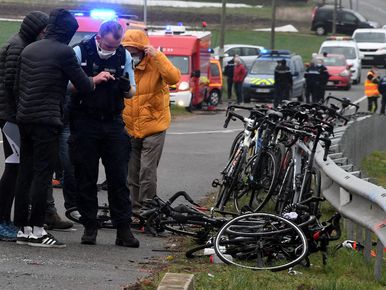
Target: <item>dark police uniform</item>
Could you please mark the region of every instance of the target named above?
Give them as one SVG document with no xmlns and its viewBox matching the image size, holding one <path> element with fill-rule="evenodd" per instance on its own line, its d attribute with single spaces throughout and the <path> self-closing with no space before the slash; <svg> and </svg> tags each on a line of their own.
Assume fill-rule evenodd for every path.
<svg viewBox="0 0 386 290">
<path fill-rule="evenodd" d="M 381 78 L 378 85 L 378 89 L 380 93 L 382 96 L 381 105 L 381 109 L 380 113 L 383 114 L 385 114 L 386 100 L 386 76 L 385 76 Z"/>
<path fill-rule="evenodd" d="M 274 88 L 275 92 L 274 101 L 274 108 L 277 108 L 281 101 L 285 99 L 289 99 L 290 95 L 290 91 L 292 87 L 293 83 L 292 75 L 289 67 L 285 64 L 283 60 L 282 59 L 281 63 L 276 66 L 274 74 L 275 81 Z"/>
<path fill-rule="evenodd" d="M 306 84 L 306 91 L 305 93 L 306 101 L 308 104 L 311 100 L 314 104 L 322 100 L 323 102 L 325 93 L 326 85 L 328 81 L 329 75 L 326 67 L 322 65 L 318 66 L 311 64 L 306 70 L 305 74 Z M 313 97 L 310 101 L 310 94 Z"/>
<path fill-rule="evenodd" d="M 97 194 L 97 188 L 99 161 L 101 158 L 105 169 L 108 186 L 108 198 L 113 222 L 117 227 L 129 224 L 131 216 L 131 206 L 129 189 L 126 185 L 130 147 L 129 137 L 125 130 L 121 114 L 124 107 L 124 92 L 120 89 L 118 78 L 123 76 L 127 55 L 125 49 L 121 46 L 117 49 L 116 54 L 105 60 L 100 58 L 97 52 L 95 37 L 82 42 L 78 45 L 82 54 L 81 65 L 88 76 L 92 77 L 103 71 L 108 71 L 115 77 L 115 81 L 110 80 L 97 86 L 94 92 L 86 95 L 75 93 L 71 96 L 70 115 L 70 128 L 71 134 L 69 142 L 70 146 L 70 155 L 74 166 L 77 185 L 78 202 L 78 209 L 82 217 L 81 221 L 85 228 L 97 228 L 96 218 L 98 205 Z"/>
</svg>

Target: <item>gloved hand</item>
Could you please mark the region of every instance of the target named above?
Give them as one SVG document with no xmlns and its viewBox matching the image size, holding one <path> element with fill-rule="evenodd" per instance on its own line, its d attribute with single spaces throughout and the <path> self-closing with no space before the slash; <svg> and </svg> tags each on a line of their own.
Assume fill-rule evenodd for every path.
<svg viewBox="0 0 386 290">
<path fill-rule="evenodd" d="M 131 88 L 131 86 L 129 76 L 127 72 L 126 71 L 125 75 L 120 77 L 119 80 L 119 89 L 123 92 L 129 92 Z"/>
</svg>

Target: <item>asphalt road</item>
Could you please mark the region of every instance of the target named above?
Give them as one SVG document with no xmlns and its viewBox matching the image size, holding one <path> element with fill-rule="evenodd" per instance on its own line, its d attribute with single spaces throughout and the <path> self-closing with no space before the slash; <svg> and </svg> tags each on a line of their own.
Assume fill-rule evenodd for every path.
<svg viewBox="0 0 386 290">
<path fill-rule="evenodd" d="M 374 21 L 378 22 L 382 26 L 386 24 L 386 1 L 382 0 L 356 0 L 352 0 L 354 10 L 355 8 L 356 10 L 356 5 L 357 1 L 358 1 L 358 11 L 368 19 L 372 21 Z M 350 0 L 343 0 L 341 4 L 345 7 L 350 8 Z"/>
<path fill-rule="evenodd" d="M 155 251 L 164 249 L 166 244 L 171 245 L 168 237 L 156 238 L 137 233 L 142 245 L 139 249 L 131 249 L 114 246 L 115 234 L 113 230 L 100 230 L 98 236 L 98 244 L 94 246 L 84 246 L 79 243 L 82 230 L 79 225 L 75 225 L 74 230 L 69 232 L 54 232 L 54 235 L 67 244 L 67 249 L 38 249 L 4 242 L 0 242 L 0 289 L 34 289 L 45 288 L 68 289 L 118 289 L 128 284 L 135 283 L 138 278 L 148 275 L 150 270 L 157 264 L 164 263 L 168 253 Z M 197 201 L 213 190 L 211 186 L 212 180 L 218 177 L 220 171 L 225 164 L 230 144 L 241 125 L 232 121 L 228 129 L 223 129 L 224 112 L 198 112 L 191 116 L 175 120 L 168 131 L 163 155 L 159 167 L 159 185 L 158 194 L 162 197 L 167 197 L 179 190 L 186 190 Z M 363 96 L 363 85 L 354 85 L 350 91 L 327 91 L 336 96 L 346 96 L 355 101 Z M 55 198 L 59 212 L 63 216 L 63 198 L 60 190 L 55 190 Z M 106 200 L 105 192 L 100 192 L 101 203 Z M 100 180 L 104 180 L 104 172 L 101 165 L 100 170 Z M 4 160 L 2 150 L 0 150 L 0 160 Z M 0 172 L 5 165 L 0 162 Z M 365 99 L 363 108 L 365 111 L 366 103 Z"/>
</svg>

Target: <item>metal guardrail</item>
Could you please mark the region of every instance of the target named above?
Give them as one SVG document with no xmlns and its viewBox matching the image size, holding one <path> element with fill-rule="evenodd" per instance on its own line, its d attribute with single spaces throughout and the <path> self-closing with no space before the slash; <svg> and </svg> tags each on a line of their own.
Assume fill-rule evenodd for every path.
<svg viewBox="0 0 386 290">
<path fill-rule="evenodd" d="M 322 179 L 321 189 L 324 196 L 332 205 L 338 211 L 345 217 L 348 239 L 357 241 L 364 245 L 364 259 L 369 262 L 371 258 L 372 242 L 372 237 L 374 233 L 377 237 L 375 269 L 375 279 L 380 280 L 383 261 L 384 244 L 386 246 L 386 189 L 369 182 L 367 178 L 361 179 L 361 171 L 355 171 L 355 166 L 348 164 L 348 160 L 339 150 L 339 142 L 346 132 L 346 128 L 361 120 L 357 120 L 344 127 L 339 127 L 336 132 L 334 153 L 329 155 L 327 160 L 323 161 L 324 148 L 319 144 L 315 158 L 317 165 L 321 171 Z"/>
</svg>

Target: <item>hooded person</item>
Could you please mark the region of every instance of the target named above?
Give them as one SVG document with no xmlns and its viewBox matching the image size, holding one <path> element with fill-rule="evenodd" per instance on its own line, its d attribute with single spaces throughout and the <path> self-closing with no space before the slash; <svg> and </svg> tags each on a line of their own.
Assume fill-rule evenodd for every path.
<svg viewBox="0 0 386 290">
<path fill-rule="evenodd" d="M 18 66 L 18 59 L 21 53 L 26 46 L 42 37 L 45 28 L 48 22 L 48 15 L 39 11 L 32 11 L 23 20 L 19 32 L 14 35 L 4 44 L 0 50 L 0 127 L 2 131 L 3 139 L 3 147 L 5 158 L 5 166 L 3 174 L 0 181 L 0 240 L 16 240 L 17 230 L 10 221 L 11 211 L 15 192 L 16 180 L 19 166 L 20 136 L 19 129 L 16 123 L 16 106 L 14 92 L 14 85 L 16 73 Z"/>
<path fill-rule="evenodd" d="M 14 89 L 17 103 L 17 109 L 16 120 L 19 126 L 21 138 L 20 165 L 15 194 L 15 212 L 14 221 L 19 230 L 17 234 L 17 244 L 26 244 L 37 247 L 65 247 L 65 245 L 46 232 L 43 227 L 45 216 L 47 193 L 51 185 L 51 180 L 58 152 L 58 136 L 62 121 L 63 103 L 69 80 L 73 83 L 78 91 L 88 93 L 93 91 L 96 85 L 110 79 L 111 75 L 107 71 L 92 78 L 87 77 L 78 63 L 74 51 L 68 45 L 78 27 L 76 19 L 67 11 L 63 9 L 54 9 L 49 16 L 46 35 L 44 39 L 30 44 L 24 49 L 19 58 L 19 69 L 16 76 Z"/>
<path fill-rule="evenodd" d="M 127 30 L 122 41 L 122 45 L 132 54 L 136 82 L 137 86 L 136 94 L 130 99 L 125 99 L 125 108 L 123 112 L 123 116 L 127 131 L 132 138 L 131 143 L 132 148 L 129 166 L 128 184 L 130 189 L 133 205 L 133 212 L 138 214 L 144 200 L 153 198 L 157 193 L 157 169 L 162 153 L 166 132 L 171 123 L 169 85 L 174 85 L 178 83 L 180 79 L 180 72 L 162 52 L 155 49 L 149 44 L 149 40 L 144 31 L 138 30 Z"/>
</svg>

